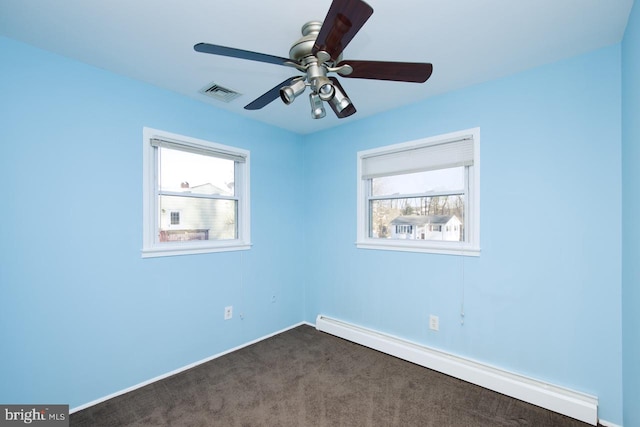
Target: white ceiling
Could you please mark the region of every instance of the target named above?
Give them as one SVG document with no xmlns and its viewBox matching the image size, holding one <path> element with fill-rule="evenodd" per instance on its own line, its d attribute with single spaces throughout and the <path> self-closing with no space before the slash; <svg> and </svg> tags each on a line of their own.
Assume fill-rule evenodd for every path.
<svg viewBox="0 0 640 427">
<path fill-rule="evenodd" d="M 286 57 L 292 43 L 300 37 L 300 28 L 308 20 L 323 20 L 332 0 L 229 0 L 1 0 L 0 5 L 0 34 L 113 72 L 156 85 L 230 111 L 299 133 L 311 133 L 450 91 L 517 72 L 619 42 L 623 35 L 634 0 L 367 0 L 375 12 L 344 51 L 344 59 L 420 62 L 433 62 L 435 72 L 425 84 L 406 83 L 340 78 L 342 85 L 359 112 L 349 118 L 338 120 L 328 107 L 325 119 L 311 119 L 308 99 L 304 95 L 288 106 L 277 100 L 258 111 L 243 110 L 244 106 L 288 77 L 300 74 L 292 68 L 200 53 L 193 51 L 193 44 L 205 42 Z M 241 92 L 242 96 L 228 104 L 202 96 L 198 91 L 213 82 Z"/>
</svg>

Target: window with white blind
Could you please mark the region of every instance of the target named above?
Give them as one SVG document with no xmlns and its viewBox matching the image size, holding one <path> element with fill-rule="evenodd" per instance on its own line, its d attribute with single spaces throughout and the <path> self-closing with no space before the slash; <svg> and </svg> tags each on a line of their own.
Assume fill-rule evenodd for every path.
<svg viewBox="0 0 640 427">
<path fill-rule="evenodd" d="M 144 127 L 143 136 L 143 191 L 143 257 L 152 257 L 250 249 L 249 191 L 249 151 Z"/>
<path fill-rule="evenodd" d="M 478 128 L 359 152 L 357 157 L 358 165 L 357 244 L 359 248 L 469 255 L 476 256 L 480 254 L 479 237 L 480 166 L 479 162 L 480 132 Z"/>
</svg>

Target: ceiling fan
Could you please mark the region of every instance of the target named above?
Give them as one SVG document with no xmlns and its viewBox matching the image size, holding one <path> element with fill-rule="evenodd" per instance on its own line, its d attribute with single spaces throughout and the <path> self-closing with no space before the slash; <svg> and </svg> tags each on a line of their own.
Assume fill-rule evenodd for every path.
<svg viewBox="0 0 640 427">
<path fill-rule="evenodd" d="M 312 118 L 317 119 L 324 117 L 326 113 L 322 102 L 327 102 L 338 118 L 345 118 L 355 113 L 356 109 L 336 77 L 328 76 L 328 73 L 336 73 L 346 78 L 354 78 L 422 83 L 432 75 L 432 63 L 391 62 L 356 60 L 342 60 L 342 53 L 344 49 L 373 13 L 371 6 L 361 0 L 333 0 L 324 22 L 312 21 L 302 25 L 302 37 L 291 46 L 288 58 L 206 43 L 198 43 L 193 48 L 198 52 L 206 53 L 293 67 L 304 74 L 290 77 L 265 93 L 244 107 L 247 111 L 261 109 L 279 97 L 289 106 L 308 86 L 311 90 L 310 97 Z"/>
</svg>

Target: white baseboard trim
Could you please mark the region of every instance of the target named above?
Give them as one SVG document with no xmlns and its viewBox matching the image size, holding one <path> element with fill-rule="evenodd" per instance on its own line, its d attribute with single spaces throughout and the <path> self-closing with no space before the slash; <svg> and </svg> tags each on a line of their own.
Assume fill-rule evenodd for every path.
<svg viewBox="0 0 640 427">
<path fill-rule="evenodd" d="M 599 422 L 603 427 L 621 427 L 623 426 L 610 422 L 600 419 Z"/>
<path fill-rule="evenodd" d="M 184 366 L 167 373 L 160 375 L 127 388 L 97 399 L 82 405 L 70 409 L 69 413 L 71 414 L 90 407 L 116 397 L 135 390 L 150 384 L 177 374 L 207 362 L 254 344 L 302 325 L 307 325 L 315 327 L 315 325 L 305 321 L 293 325 L 241 345 Z"/>
<path fill-rule="evenodd" d="M 516 374 L 454 355 L 420 345 L 395 337 L 320 315 L 315 319 L 317 329 L 416 364 L 454 377 L 576 419 L 594 425 L 598 424 L 598 398 L 593 396 Z"/>
</svg>

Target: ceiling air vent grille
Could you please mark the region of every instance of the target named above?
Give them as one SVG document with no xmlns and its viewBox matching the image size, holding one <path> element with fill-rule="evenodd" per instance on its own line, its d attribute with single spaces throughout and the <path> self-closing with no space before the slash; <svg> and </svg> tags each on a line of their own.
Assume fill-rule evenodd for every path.
<svg viewBox="0 0 640 427">
<path fill-rule="evenodd" d="M 215 83 L 210 84 L 199 92 L 207 96 L 218 100 L 224 102 L 228 103 L 240 96 L 241 94 L 233 90 L 226 88 Z"/>
</svg>

